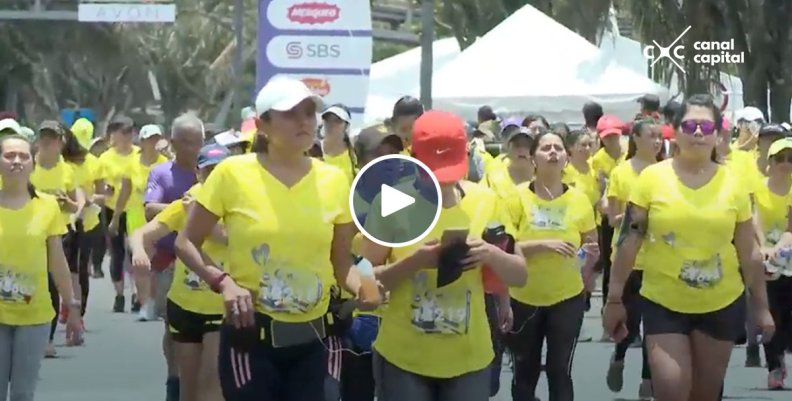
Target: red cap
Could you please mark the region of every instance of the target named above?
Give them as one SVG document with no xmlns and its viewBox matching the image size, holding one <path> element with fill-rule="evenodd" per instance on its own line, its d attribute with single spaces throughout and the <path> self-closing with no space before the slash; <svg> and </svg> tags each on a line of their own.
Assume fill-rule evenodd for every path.
<svg viewBox="0 0 792 401">
<path fill-rule="evenodd" d="M 614 116 L 604 115 L 599 120 L 596 127 L 598 134 L 601 138 L 616 134 L 620 135 L 622 134 L 622 130 L 625 125 L 621 120 Z"/>
<path fill-rule="evenodd" d="M 413 128 L 412 143 L 412 152 L 415 158 L 426 164 L 434 174 L 440 184 L 454 183 L 463 179 L 467 173 L 468 167 L 467 140 L 464 122 L 454 114 L 440 111 L 427 111 L 416 120 Z"/>
<path fill-rule="evenodd" d="M 662 138 L 666 140 L 670 140 L 675 138 L 675 130 L 671 124 L 664 124 L 661 128 Z"/>
</svg>

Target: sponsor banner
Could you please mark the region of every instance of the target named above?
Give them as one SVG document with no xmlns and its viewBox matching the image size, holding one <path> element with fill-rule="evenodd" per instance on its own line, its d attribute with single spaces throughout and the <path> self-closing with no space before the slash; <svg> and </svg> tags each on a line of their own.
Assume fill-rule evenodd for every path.
<svg viewBox="0 0 792 401">
<path fill-rule="evenodd" d="M 372 56 L 371 13 L 369 1 L 358 0 L 259 0 L 259 21 L 257 63 L 257 89 L 261 87 L 274 77 L 289 76 L 302 80 L 316 93 L 322 96 L 327 104 L 342 103 L 352 109 L 354 121 L 362 121 L 362 114 L 368 93 L 368 77 Z"/>
<path fill-rule="evenodd" d="M 341 103 L 352 109 L 363 109 L 368 91 L 368 77 L 364 75 L 338 75 L 316 74 L 298 74 L 280 73 L 273 77 L 281 77 L 286 76 L 303 81 L 313 92 L 323 97 L 324 101 L 328 106 L 337 103 Z M 363 98 L 363 102 L 359 101 Z"/>
<path fill-rule="evenodd" d="M 272 65 L 277 68 L 291 68 L 300 69 L 308 67 L 314 69 L 351 69 L 368 68 L 372 55 L 372 37 L 326 37 L 304 36 L 277 36 L 271 40 L 267 46 L 267 56 Z"/>
<path fill-rule="evenodd" d="M 83 22 L 101 22 L 122 23 L 127 22 L 150 23 L 170 23 L 175 22 L 176 16 L 176 4 L 170 4 L 123 3 L 81 3 L 78 7 L 78 21 Z"/>
<path fill-rule="evenodd" d="M 271 0 L 266 10 L 266 16 L 275 30 L 371 30 L 371 17 L 368 11 L 369 4 L 362 4 L 365 0 L 308 0 L 304 1 L 284 0 Z"/>
</svg>

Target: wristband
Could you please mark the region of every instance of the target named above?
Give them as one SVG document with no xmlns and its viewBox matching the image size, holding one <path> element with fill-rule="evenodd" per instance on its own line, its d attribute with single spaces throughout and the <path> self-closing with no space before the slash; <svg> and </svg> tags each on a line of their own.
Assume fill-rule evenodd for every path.
<svg viewBox="0 0 792 401">
<path fill-rule="evenodd" d="M 220 286 L 223 280 L 227 277 L 229 277 L 229 274 L 227 272 L 223 272 L 218 276 L 208 283 L 210 288 L 213 292 L 218 293 L 218 294 L 222 292 L 220 288 Z"/>
</svg>

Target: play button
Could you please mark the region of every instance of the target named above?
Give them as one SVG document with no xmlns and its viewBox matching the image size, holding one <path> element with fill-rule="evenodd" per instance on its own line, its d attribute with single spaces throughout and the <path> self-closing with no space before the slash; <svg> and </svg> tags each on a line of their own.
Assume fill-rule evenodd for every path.
<svg viewBox="0 0 792 401">
<path fill-rule="evenodd" d="M 380 245 L 392 248 L 408 246 L 417 243 L 430 233 L 439 218 L 440 212 L 440 188 L 437 180 L 428 167 L 416 159 L 402 155 L 389 155 L 377 158 L 362 168 L 353 182 L 349 200 L 354 222 L 362 234 L 370 240 Z"/>
<path fill-rule="evenodd" d="M 415 203 L 415 198 L 404 193 L 386 184 L 381 184 L 381 217 L 386 217 L 407 207 Z"/>
</svg>

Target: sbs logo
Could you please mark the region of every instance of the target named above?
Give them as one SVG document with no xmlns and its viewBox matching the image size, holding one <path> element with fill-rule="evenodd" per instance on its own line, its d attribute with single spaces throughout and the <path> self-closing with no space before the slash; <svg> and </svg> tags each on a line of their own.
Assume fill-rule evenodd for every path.
<svg viewBox="0 0 792 401">
<path fill-rule="evenodd" d="M 303 55 L 303 51 L 302 46 L 300 42 L 289 42 L 286 46 L 286 54 L 289 59 L 300 59 Z"/>
</svg>

